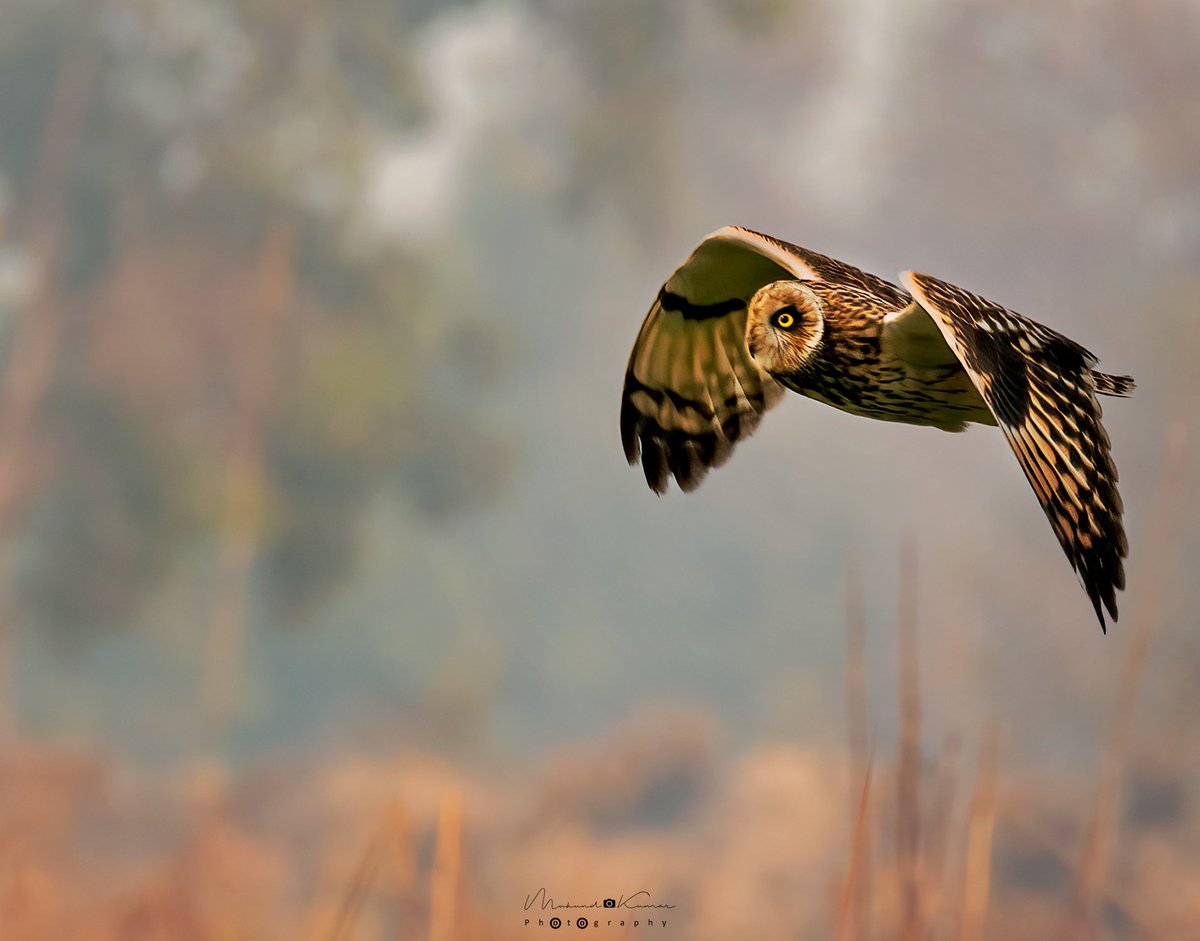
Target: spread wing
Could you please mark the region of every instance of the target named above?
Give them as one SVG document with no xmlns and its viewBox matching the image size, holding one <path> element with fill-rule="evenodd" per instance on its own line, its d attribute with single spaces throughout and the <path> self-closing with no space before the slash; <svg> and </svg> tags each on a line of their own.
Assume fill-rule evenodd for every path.
<svg viewBox="0 0 1200 941">
<path fill-rule="evenodd" d="M 985 299 L 930 276 L 908 272 L 900 277 L 933 321 L 996 418 L 1036 494 L 1061 545 L 1091 599 L 1103 629 L 1105 622 L 1101 604 L 1116 621 L 1115 591 L 1125 587 L 1122 559 L 1128 554 L 1122 520 L 1123 507 L 1117 488 L 1118 477 L 1095 393 L 1124 394 L 1132 388 L 1132 380 L 1093 373 L 1096 357 L 1070 339 Z"/>
<path fill-rule="evenodd" d="M 648 484 L 658 493 L 665 492 L 671 475 L 685 492 L 696 488 L 709 469 L 727 460 L 736 442 L 752 433 L 763 413 L 780 399 L 784 389 L 751 360 L 744 342 L 748 301 L 760 287 L 778 280 L 828 280 L 860 286 L 901 304 L 908 299 L 895 285 L 830 258 L 749 230 L 728 225 L 707 237 L 663 285 L 646 318 L 630 355 L 622 397 L 620 423 L 625 455 L 632 465 L 640 458 Z"/>
</svg>

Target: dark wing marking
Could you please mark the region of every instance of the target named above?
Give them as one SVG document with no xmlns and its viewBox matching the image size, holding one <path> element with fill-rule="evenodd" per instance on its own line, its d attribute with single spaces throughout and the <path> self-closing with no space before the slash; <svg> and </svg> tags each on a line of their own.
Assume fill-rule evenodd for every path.
<svg viewBox="0 0 1200 941">
<path fill-rule="evenodd" d="M 1095 393 L 1122 394 L 1132 389 L 1132 380 L 1094 374 L 1095 357 L 1074 341 L 983 298 L 930 276 L 910 272 L 900 276 L 920 304 L 927 310 L 995 416 L 1037 496 L 1066 555 L 1079 576 L 1104 629 L 1102 603 L 1114 620 L 1118 619 L 1115 591 L 1125 587 L 1122 559 L 1128 554 L 1122 521 L 1123 506 L 1117 489 L 1118 478 Z"/>
<path fill-rule="evenodd" d="M 727 461 L 735 442 L 753 432 L 762 414 L 781 397 L 783 389 L 750 359 L 745 343 L 746 305 L 757 289 L 775 280 L 818 277 L 782 245 L 757 234 L 727 226 L 706 238 L 663 285 L 644 322 L 630 356 L 623 390 L 620 421 L 624 451 L 631 465 L 641 459 L 647 482 L 658 493 L 665 492 L 671 475 L 685 492 L 696 488 L 709 468 Z"/>
</svg>

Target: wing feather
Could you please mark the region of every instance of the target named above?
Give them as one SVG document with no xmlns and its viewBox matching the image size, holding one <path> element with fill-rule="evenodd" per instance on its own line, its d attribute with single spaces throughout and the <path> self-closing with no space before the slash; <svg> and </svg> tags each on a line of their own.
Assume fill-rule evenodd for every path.
<svg viewBox="0 0 1200 941">
<path fill-rule="evenodd" d="M 710 468 L 727 461 L 736 442 L 753 432 L 762 414 L 780 399 L 784 389 L 750 359 L 745 342 L 746 304 L 761 286 L 782 279 L 814 280 L 835 272 L 857 272 L 835 261 L 745 229 L 727 226 L 707 237 L 663 285 L 649 311 L 630 356 L 622 397 L 621 430 L 625 455 L 631 464 L 641 460 L 648 484 L 658 493 L 664 492 L 672 475 L 683 490 L 695 489 Z"/>
<path fill-rule="evenodd" d="M 1081 580 L 1104 629 L 1104 609 L 1117 620 L 1116 590 L 1125 588 L 1123 561 L 1128 551 L 1122 520 L 1123 506 L 1117 488 L 1118 478 L 1096 393 L 1127 394 L 1134 386 L 1132 380 L 1092 372 L 1097 359 L 1087 350 L 1062 335 L 970 292 L 927 275 L 908 272 L 900 277 L 937 326 L 997 420 L 1047 516 L 1059 542 Z"/>
</svg>

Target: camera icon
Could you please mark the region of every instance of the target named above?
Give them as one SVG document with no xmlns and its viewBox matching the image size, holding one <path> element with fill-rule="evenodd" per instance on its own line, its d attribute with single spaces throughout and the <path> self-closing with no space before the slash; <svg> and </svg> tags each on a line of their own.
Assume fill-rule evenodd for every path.
<svg viewBox="0 0 1200 941">
<path fill-rule="evenodd" d="M 612 898 L 607 898 L 603 900 L 603 908 L 616 908 L 616 900 Z"/>
</svg>

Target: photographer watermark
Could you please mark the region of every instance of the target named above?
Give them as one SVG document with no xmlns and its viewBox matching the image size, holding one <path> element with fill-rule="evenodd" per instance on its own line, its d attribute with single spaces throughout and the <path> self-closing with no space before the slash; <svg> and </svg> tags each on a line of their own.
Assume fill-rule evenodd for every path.
<svg viewBox="0 0 1200 941">
<path fill-rule="evenodd" d="M 578 929 L 597 928 L 651 928 L 666 927 L 668 911 L 675 908 L 674 904 L 654 901 L 648 890 L 583 902 L 558 900 L 548 894 L 547 889 L 543 887 L 525 898 L 525 909 L 524 927 L 548 927 L 555 930 L 565 927 Z M 579 910 L 589 910 L 589 914 L 580 914 Z"/>
</svg>

